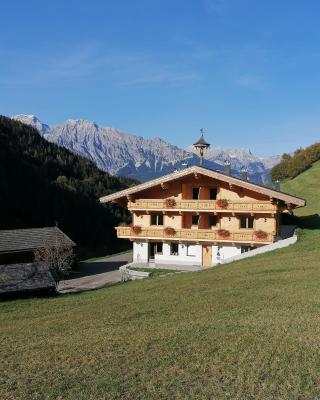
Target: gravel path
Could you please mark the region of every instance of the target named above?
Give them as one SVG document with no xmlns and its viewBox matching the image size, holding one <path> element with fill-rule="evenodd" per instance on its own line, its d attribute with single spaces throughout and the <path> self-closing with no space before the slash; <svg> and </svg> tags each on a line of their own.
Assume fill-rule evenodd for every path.
<svg viewBox="0 0 320 400">
<path fill-rule="evenodd" d="M 66 280 L 59 282 L 58 289 L 58 293 L 72 293 L 96 289 L 116 283 L 121 282 L 121 272 L 118 270 L 120 266 L 132 261 L 132 252 L 126 252 L 128 253 L 119 254 L 100 259 L 92 262 L 80 262 L 77 270 L 72 273 Z"/>
</svg>

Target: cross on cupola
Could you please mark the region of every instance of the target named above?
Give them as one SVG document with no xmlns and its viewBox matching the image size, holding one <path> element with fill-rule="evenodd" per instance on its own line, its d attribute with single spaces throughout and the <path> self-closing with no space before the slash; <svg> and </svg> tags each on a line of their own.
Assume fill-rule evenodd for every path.
<svg viewBox="0 0 320 400">
<path fill-rule="evenodd" d="M 206 151 L 210 146 L 210 145 L 204 138 L 204 130 L 202 127 L 200 130 L 201 136 L 199 140 L 195 143 L 193 145 L 196 149 L 199 155 L 200 159 L 200 165 L 204 164 L 203 163 L 203 161 L 204 155 Z"/>
</svg>

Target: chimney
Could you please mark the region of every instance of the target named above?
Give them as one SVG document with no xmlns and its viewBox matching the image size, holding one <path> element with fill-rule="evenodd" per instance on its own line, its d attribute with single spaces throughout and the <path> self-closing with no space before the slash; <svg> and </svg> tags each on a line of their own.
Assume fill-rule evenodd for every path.
<svg viewBox="0 0 320 400">
<path fill-rule="evenodd" d="M 246 167 L 244 166 L 242 166 L 240 170 L 241 175 L 241 179 L 245 180 L 246 182 L 247 180 L 247 172 L 248 172 Z"/>
<path fill-rule="evenodd" d="M 230 161 L 226 159 L 224 162 L 224 170 L 225 174 L 230 176 L 231 174 L 231 163 Z"/>
<path fill-rule="evenodd" d="M 277 179 L 275 182 L 275 189 L 276 191 L 280 191 L 280 181 Z"/>
</svg>

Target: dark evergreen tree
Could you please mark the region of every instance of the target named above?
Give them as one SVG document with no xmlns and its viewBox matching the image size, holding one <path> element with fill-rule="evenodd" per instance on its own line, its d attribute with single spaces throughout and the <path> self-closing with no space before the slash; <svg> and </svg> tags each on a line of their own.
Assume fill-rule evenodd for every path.
<svg viewBox="0 0 320 400">
<path fill-rule="evenodd" d="M 112 176 L 99 170 L 92 162 L 82 157 L 72 154 L 69 150 L 46 141 L 34 128 L 0 115 L 0 229 L 26 228 L 59 225 L 77 244 L 82 252 L 92 253 L 97 251 L 107 253 L 120 249 L 123 243 L 116 238 L 114 227 L 122 221 L 128 222 L 129 216 L 126 211 L 114 205 L 101 205 L 98 201 L 99 197 L 125 188 L 137 182 L 126 178 Z"/>
</svg>

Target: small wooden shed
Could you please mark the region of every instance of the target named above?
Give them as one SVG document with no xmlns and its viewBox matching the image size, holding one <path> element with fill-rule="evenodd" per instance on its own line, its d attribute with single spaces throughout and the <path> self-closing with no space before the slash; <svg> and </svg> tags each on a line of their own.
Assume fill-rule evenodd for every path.
<svg viewBox="0 0 320 400">
<path fill-rule="evenodd" d="M 34 261 L 34 251 L 42 247 L 46 243 L 50 246 L 55 246 L 58 240 L 69 246 L 76 247 L 76 244 L 65 234 L 57 226 L 53 227 L 36 228 L 24 229 L 0 230 L 0 265 L 3 264 L 29 263 Z"/>
</svg>

